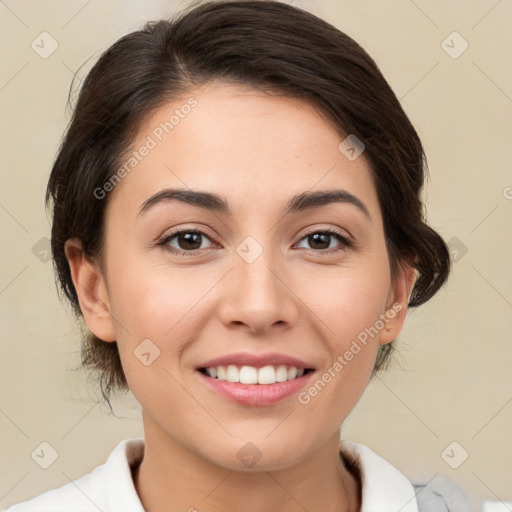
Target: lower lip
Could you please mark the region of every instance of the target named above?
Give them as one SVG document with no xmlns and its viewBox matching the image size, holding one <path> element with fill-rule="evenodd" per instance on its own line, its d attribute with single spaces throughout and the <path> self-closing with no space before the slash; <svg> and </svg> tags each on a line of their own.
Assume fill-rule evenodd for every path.
<svg viewBox="0 0 512 512">
<path fill-rule="evenodd" d="M 225 381 L 210 377 L 197 370 L 200 377 L 206 385 L 219 394 L 240 404 L 255 407 L 261 407 L 275 404 L 299 392 L 306 384 L 314 372 L 312 371 L 298 378 L 288 381 L 262 385 L 258 384 L 244 384 Z"/>
</svg>

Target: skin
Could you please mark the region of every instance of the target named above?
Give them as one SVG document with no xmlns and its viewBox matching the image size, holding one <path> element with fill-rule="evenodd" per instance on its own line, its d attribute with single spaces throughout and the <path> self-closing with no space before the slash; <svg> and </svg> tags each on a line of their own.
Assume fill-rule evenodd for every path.
<svg viewBox="0 0 512 512">
<path fill-rule="evenodd" d="M 117 340 L 129 387 L 141 405 L 146 444 L 144 458 L 135 476 L 135 485 L 145 509 L 150 512 L 196 510 L 297 511 L 357 511 L 360 507 L 357 497 L 358 483 L 343 465 L 338 452 L 341 425 L 357 403 L 369 381 L 379 346 L 393 341 L 402 328 L 414 276 L 412 268 L 404 264 L 397 280 L 391 280 L 381 215 L 371 171 L 363 155 L 351 162 L 337 149 L 343 137 L 310 106 L 298 100 L 268 95 L 251 88 L 215 82 L 190 92 L 199 104 L 119 183 L 109 199 L 105 220 L 106 244 L 103 263 L 85 259 L 79 239 L 67 240 L 66 252 L 86 323 L 93 333 L 106 342 Z M 395 304 L 402 308 L 308 404 L 301 404 L 295 395 L 269 407 L 250 407 L 231 402 L 205 387 L 194 368 L 208 359 L 235 352 L 263 353 L 280 352 L 312 363 L 316 371 L 312 383 L 347 351 L 355 338 Z M 209 191 L 225 197 L 233 214 L 229 216 L 172 200 L 157 204 L 140 216 L 137 211 L 150 196 L 167 187 Z M 369 211 L 369 217 L 351 203 L 333 203 L 283 216 L 284 205 L 295 193 L 343 188 L 359 198 Z M 196 255 L 177 237 L 167 244 L 185 255 L 175 255 L 156 243 L 174 230 L 198 229 L 205 234 L 195 241 L 204 253 Z M 139 148 L 155 128 L 187 99 L 157 109 L 144 123 L 132 148 Z M 138 345 L 148 337 L 160 350 L 160 356 L 146 366 L 133 354 Z M 249 264 L 235 250 L 248 235 L 255 239 L 264 252 Z M 246 467 L 236 454 L 248 441 L 255 445 L 263 457 L 251 468 Z M 354 243 L 348 248 L 334 237 L 327 237 L 321 246 L 306 235 L 336 228 Z"/>
</svg>

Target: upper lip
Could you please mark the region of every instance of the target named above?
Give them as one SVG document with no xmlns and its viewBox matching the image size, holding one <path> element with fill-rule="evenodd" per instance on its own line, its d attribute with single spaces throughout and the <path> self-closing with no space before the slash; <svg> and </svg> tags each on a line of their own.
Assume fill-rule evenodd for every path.
<svg viewBox="0 0 512 512">
<path fill-rule="evenodd" d="M 283 354 L 275 353 L 258 354 L 242 353 L 233 353 L 211 359 L 204 362 L 197 366 L 197 369 L 228 365 L 245 366 L 243 365 L 259 368 L 269 365 L 283 365 L 296 367 L 298 369 L 314 369 L 313 365 L 306 362 L 295 357 Z"/>
</svg>

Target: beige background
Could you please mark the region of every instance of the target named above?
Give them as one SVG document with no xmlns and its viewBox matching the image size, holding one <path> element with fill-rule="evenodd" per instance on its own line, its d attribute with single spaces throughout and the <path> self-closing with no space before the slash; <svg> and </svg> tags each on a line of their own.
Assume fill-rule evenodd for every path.
<svg viewBox="0 0 512 512">
<path fill-rule="evenodd" d="M 401 356 L 385 376 L 371 384 L 343 429 L 343 437 L 368 445 L 414 481 L 424 482 L 440 474 L 451 478 L 463 488 L 476 508 L 483 499 L 512 500 L 512 274 L 510 268 L 512 249 L 512 40 L 512 2 L 506 1 L 374 1 L 294 0 L 294 4 L 319 15 L 354 37 L 374 57 L 418 130 L 426 148 L 431 176 L 426 193 L 429 222 L 450 242 L 456 262 L 448 285 L 428 304 L 411 313 L 398 345 Z M 71 316 L 57 299 L 51 262 L 44 262 L 50 227 L 43 205 L 44 190 L 54 156 L 69 117 L 65 106 L 73 72 L 90 57 L 94 61 L 112 42 L 149 19 L 167 16 L 187 2 L 98 0 L 48 2 L 0 1 L 1 67 L 0 73 L 1 147 L 0 221 L 2 238 L 0 274 L 1 341 L 0 400 L 0 508 L 80 477 L 102 463 L 119 440 L 142 435 L 139 406 L 130 398 L 114 403 L 118 418 L 107 415 L 104 407 L 97 404 L 96 384 L 87 384 L 83 371 L 71 371 L 79 363 L 79 332 Z M 49 442 L 59 454 L 57 460 L 45 471 L 30 456 L 43 440 Z M 57 50 L 44 60 L 30 46 L 44 30 L 58 42 Z M 442 41 L 456 30 L 470 46 L 456 59 L 444 51 Z M 449 462 L 454 466 L 467 451 L 470 456 L 455 470 L 440 455 L 453 440 L 457 442 Z M 448 38 L 452 52 L 462 49 L 463 40 Z"/>
</svg>

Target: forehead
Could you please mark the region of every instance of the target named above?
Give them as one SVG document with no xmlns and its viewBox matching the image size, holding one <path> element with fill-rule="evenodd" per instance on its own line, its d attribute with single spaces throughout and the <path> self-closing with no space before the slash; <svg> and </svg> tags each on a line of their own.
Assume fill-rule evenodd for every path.
<svg viewBox="0 0 512 512">
<path fill-rule="evenodd" d="M 230 198 L 232 209 L 246 206 L 248 201 L 256 202 L 263 208 L 282 207 L 289 197 L 310 190 L 342 187 L 355 195 L 362 196 L 369 209 L 379 209 L 370 168 L 363 155 L 351 162 L 339 149 L 343 138 L 314 107 L 307 103 L 293 98 L 271 95 L 250 87 L 215 82 L 191 91 L 178 100 L 160 107 L 145 119 L 127 155 L 122 159 L 120 168 L 124 168 L 123 176 L 118 182 L 109 201 L 109 209 L 122 209 L 122 215 L 133 216 L 146 199 L 164 188 L 178 188 L 211 191 Z"/>
</svg>

